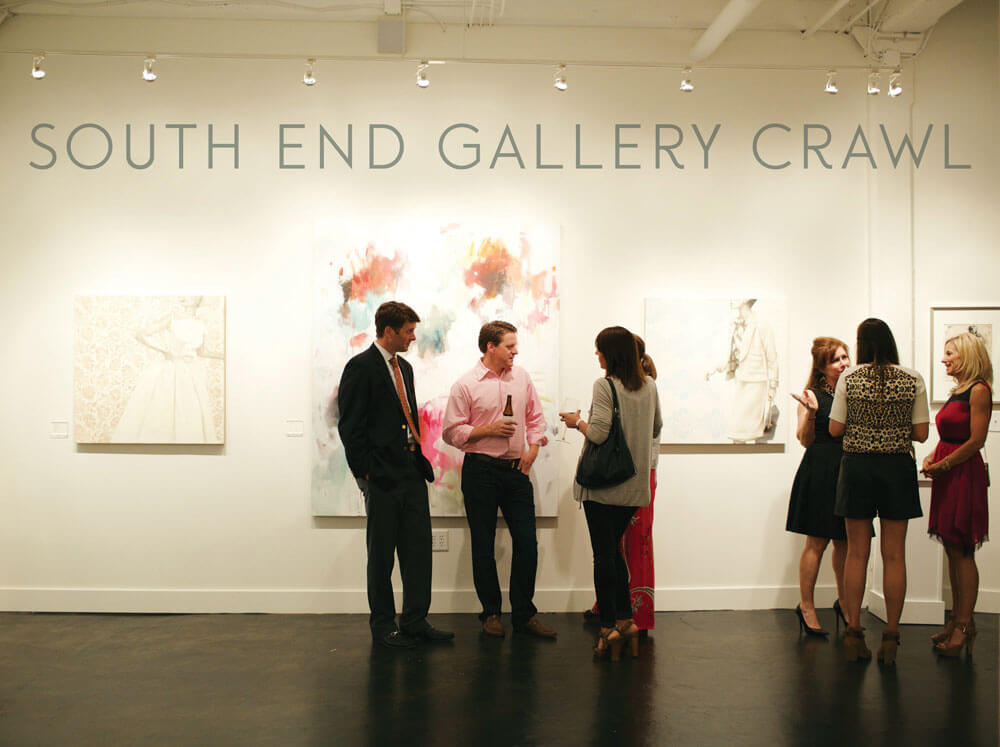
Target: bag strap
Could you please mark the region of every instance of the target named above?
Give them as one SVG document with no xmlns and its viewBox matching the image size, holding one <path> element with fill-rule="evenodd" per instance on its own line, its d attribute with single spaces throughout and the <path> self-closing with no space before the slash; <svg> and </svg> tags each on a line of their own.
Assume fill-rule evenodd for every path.
<svg viewBox="0 0 1000 747">
<path fill-rule="evenodd" d="M 605 377 L 611 389 L 613 401 L 613 412 L 617 417 L 620 413 L 619 403 L 616 392 L 615 387 L 612 380 L 610 376 Z"/>
</svg>

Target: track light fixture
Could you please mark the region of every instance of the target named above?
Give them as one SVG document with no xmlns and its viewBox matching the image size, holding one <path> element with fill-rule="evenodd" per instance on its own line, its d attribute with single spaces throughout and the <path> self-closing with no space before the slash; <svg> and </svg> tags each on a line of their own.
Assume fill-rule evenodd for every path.
<svg viewBox="0 0 1000 747">
<path fill-rule="evenodd" d="M 305 73 L 304 73 L 302 81 L 305 86 L 312 86 L 316 84 L 317 80 L 314 74 L 314 66 L 316 61 L 313 57 L 307 60 Z"/>
<path fill-rule="evenodd" d="M 694 90 L 694 86 L 692 80 L 692 70 L 689 66 L 682 68 L 682 80 L 680 84 L 680 90 L 683 92 L 690 92 Z"/>
<path fill-rule="evenodd" d="M 146 82 L 153 82 L 157 80 L 157 75 L 153 70 L 153 66 L 155 62 L 155 56 L 149 56 L 144 61 L 144 65 L 141 77 Z"/>
<path fill-rule="evenodd" d="M 901 68 L 897 66 L 890 76 L 888 91 L 889 97 L 894 98 L 899 96 L 903 90 L 901 83 Z"/>
<path fill-rule="evenodd" d="M 879 72 L 873 70 L 868 74 L 867 93 L 869 95 L 878 95 L 880 92 L 880 86 L 879 82 L 880 76 Z"/>
<path fill-rule="evenodd" d="M 416 85 L 424 90 L 426 88 L 431 84 L 427 76 L 427 69 L 430 64 L 426 61 L 421 61 L 418 65 L 416 77 Z"/>
<path fill-rule="evenodd" d="M 561 92 L 567 90 L 568 84 L 566 74 L 566 68 L 565 64 L 560 64 L 557 69 L 554 77 L 554 81 L 553 85 L 556 90 Z"/>
<path fill-rule="evenodd" d="M 47 72 L 42 68 L 45 58 L 44 53 L 40 53 L 34 57 L 31 73 L 32 78 L 39 80 L 45 78 Z"/>
<path fill-rule="evenodd" d="M 837 94 L 839 91 L 836 81 L 837 72 L 833 69 L 829 69 L 826 74 L 825 92 L 829 94 Z"/>
</svg>

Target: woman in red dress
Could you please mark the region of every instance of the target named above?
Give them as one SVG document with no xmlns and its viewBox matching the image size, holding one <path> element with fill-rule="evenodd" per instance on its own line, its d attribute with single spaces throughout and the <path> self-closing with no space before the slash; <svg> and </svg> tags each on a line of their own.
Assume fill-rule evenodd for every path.
<svg viewBox="0 0 1000 747">
<path fill-rule="evenodd" d="M 937 414 L 936 423 L 940 441 L 933 453 L 924 460 L 922 472 L 933 479 L 928 533 L 943 543 L 948 559 L 953 601 L 950 617 L 945 629 L 932 637 L 937 653 L 956 657 L 966 645 L 970 654 L 976 634 L 973 613 L 978 594 L 979 576 L 974 553 L 988 538 L 987 470 L 979 451 L 985 444 L 992 408 L 992 367 L 987 350 L 979 338 L 968 331 L 946 340 L 943 361 L 947 374 L 957 382 L 947 403 Z"/>
</svg>

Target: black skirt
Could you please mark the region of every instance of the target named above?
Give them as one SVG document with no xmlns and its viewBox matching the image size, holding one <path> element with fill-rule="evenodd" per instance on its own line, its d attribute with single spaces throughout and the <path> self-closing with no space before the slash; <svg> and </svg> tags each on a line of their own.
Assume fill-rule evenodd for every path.
<svg viewBox="0 0 1000 747">
<path fill-rule="evenodd" d="M 842 454 L 840 442 L 815 443 L 806 450 L 795 476 L 790 497 L 786 525 L 787 531 L 815 537 L 839 540 L 846 539 L 844 520 L 835 513 L 838 479 Z"/>
<path fill-rule="evenodd" d="M 916 461 L 907 453 L 843 453 L 837 487 L 836 514 L 846 518 L 859 519 L 879 517 L 890 520 L 906 520 L 922 516 L 917 483 Z"/>
</svg>

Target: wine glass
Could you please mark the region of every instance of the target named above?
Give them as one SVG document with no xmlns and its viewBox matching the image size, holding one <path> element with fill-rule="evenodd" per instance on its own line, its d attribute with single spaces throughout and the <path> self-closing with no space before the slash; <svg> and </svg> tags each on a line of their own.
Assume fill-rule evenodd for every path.
<svg viewBox="0 0 1000 747">
<path fill-rule="evenodd" d="M 562 400 L 562 405 L 559 414 L 573 413 L 579 411 L 580 405 L 578 399 L 571 397 L 564 397 Z M 568 433 L 568 429 L 565 423 L 560 420 L 561 434 L 558 439 L 559 441 L 568 442 L 567 433 Z"/>
</svg>

